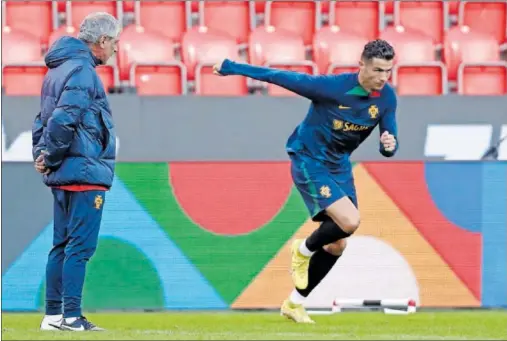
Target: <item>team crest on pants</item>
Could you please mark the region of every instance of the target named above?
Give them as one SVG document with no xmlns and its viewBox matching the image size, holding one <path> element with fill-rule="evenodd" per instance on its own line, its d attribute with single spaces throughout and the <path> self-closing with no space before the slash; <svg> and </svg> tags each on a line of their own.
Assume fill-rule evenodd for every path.
<svg viewBox="0 0 507 341">
<path fill-rule="evenodd" d="M 330 186 L 323 185 L 325 186 L 321 186 L 320 191 L 321 196 L 322 196 L 326 198 L 330 198 L 331 196 L 331 191 L 329 187 Z"/>
<path fill-rule="evenodd" d="M 95 207 L 98 211 L 101 207 L 103 203 L 103 199 L 101 195 L 97 195 L 95 198 L 94 202 L 95 206 Z"/>
</svg>

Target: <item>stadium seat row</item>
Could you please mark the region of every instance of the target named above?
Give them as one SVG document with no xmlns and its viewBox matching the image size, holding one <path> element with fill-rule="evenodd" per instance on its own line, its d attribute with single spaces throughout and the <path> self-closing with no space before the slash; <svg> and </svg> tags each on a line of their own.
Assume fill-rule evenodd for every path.
<svg viewBox="0 0 507 341">
<path fill-rule="evenodd" d="M 137 90 L 137 94 L 143 96 L 160 96 L 183 95 L 188 93 L 189 87 L 186 67 L 180 63 L 136 65 L 132 68 L 131 84 Z M 394 70 L 391 80 L 400 96 L 411 95 L 444 95 L 448 92 L 447 69 L 443 64 L 436 63 L 398 65 Z M 219 77 L 213 75 L 211 64 L 198 64 L 195 73 L 195 94 L 210 96 L 243 96 L 253 92 L 261 91 L 273 96 L 290 96 L 294 94 L 274 85 L 258 84 L 239 76 Z M 498 63 L 485 63 L 483 64 L 461 64 L 459 70 L 457 79 L 458 83 L 457 92 L 462 95 L 507 95 L 507 65 Z M 39 95 L 43 79 L 47 70 L 45 66 L 8 66 L 3 68 L 3 80 L 5 95 Z M 113 66 L 103 66 L 96 68 L 105 88 L 114 88 L 119 71 Z M 284 69 L 290 69 L 296 71 L 311 72 L 312 68 L 305 65 L 299 65 L 291 66 L 287 65 Z M 340 68 L 335 71 L 353 71 L 346 68 Z"/>
<path fill-rule="evenodd" d="M 211 64 L 226 57 L 259 65 L 267 65 L 312 73 L 336 73 L 355 69 L 358 57 L 364 45 L 369 39 L 379 37 L 389 41 L 395 46 L 400 69 L 393 75 L 393 82 L 398 86 L 400 94 L 444 94 L 450 89 L 463 94 L 505 94 L 505 63 L 500 56 L 507 26 L 505 16 L 507 0 L 502 2 L 476 1 L 462 1 L 458 12 L 462 22 L 473 25 L 452 26 L 441 30 L 442 38 L 437 40 L 425 31 L 429 19 L 444 18 L 450 5 L 441 1 L 409 1 L 397 2 L 393 9 L 396 18 L 392 25 L 384 26 L 375 24 L 383 17 L 384 3 L 372 1 L 352 2 L 348 1 L 315 3 L 310 1 L 265 1 L 265 21 L 276 25 L 259 26 L 251 25 L 251 12 L 259 10 L 252 1 L 202 1 L 198 6 L 203 25 L 190 27 L 191 2 L 178 1 L 164 2 L 159 1 L 137 2 L 125 7 L 130 2 L 96 1 L 65 2 L 67 25 L 62 25 L 47 37 L 49 45 L 62 35 L 76 35 L 76 26 L 88 12 L 102 10 L 116 15 L 133 10 L 137 13 L 135 23 L 125 27 L 120 38 L 119 52 L 110 69 L 100 71 L 106 74 L 106 87 L 137 86 L 139 94 L 172 94 L 185 93 L 188 86 L 199 94 L 239 95 L 247 93 L 252 84 L 236 80 L 237 89 L 227 86 L 207 88 L 202 76 Z M 11 83 L 20 77 L 36 77 L 33 72 L 42 61 L 40 44 L 44 37 L 28 32 L 36 20 L 45 20 L 45 16 L 29 15 L 35 10 L 45 8 L 55 13 L 59 10 L 55 2 L 20 1 L 3 3 L 8 9 L 4 28 L 2 61 L 7 75 L 2 84 L 6 93 L 31 94 L 39 89 Z M 503 21 L 503 38 L 477 24 L 478 17 L 491 23 Z M 477 75 L 468 80 L 471 70 L 485 70 L 482 77 L 490 86 L 470 86 L 477 83 Z M 321 13 L 329 12 L 329 22 L 340 22 L 344 25 L 314 25 Z M 227 33 L 219 24 L 244 25 L 245 31 L 238 30 L 240 26 L 230 26 Z M 401 13 L 411 14 L 420 19 L 403 21 Z M 377 33 L 372 37 L 365 31 L 357 31 L 358 27 L 362 29 L 368 27 Z M 316 30 L 300 30 L 305 21 Z M 16 10 L 23 10 L 24 15 L 14 20 Z M 469 11 L 475 14 L 474 20 L 466 19 Z M 246 38 L 233 35 L 229 32 L 247 34 Z M 275 90 L 268 88 L 268 94 L 278 94 Z M 170 30 L 180 26 L 178 34 Z M 357 25 L 358 21 L 370 24 Z M 221 80 L 226 84 L 234 82 Z"/>
<path fill-rule="evenodd" d="M 434 44 L 442 44 L 446 31 L 450 26 L 450 9 L 457 13 L 459 26 L 468 26 L 475 32 L 493 36 L 500 45 L 507 41 L 507 0 L 485 1 L 481 0 L 463 1 L 456 5 L 457 1 L 397 1 L 395 3 L 380 1 L 258 1 L 199 1 L 197 7 L 198 24 L 234 37 L 238 43 L 246 43 L 251 31 L 260 23 L 256 20 L 259 8 L 264 15 L 264 23 L 301 36 L 305 44 L 310 46 L 314 35 L 323 24 L 339 26 L 342 31 L 349 31 L 370 40 L 377 37 L 386 24 L 386 3 L 392 4 L 393 24 L 416 30 L 434 40 Z M 96 11 L 105 11 L 121 18 L 130 11 L 134 11 L 135 24 L 141 25 L 146 29 L 161 34 L 179 43 L 185 33 L 192 25 L 192 5 L 196 1 L 75 1 L 71 2 L 25 1 L 8 1 L 2 3 L 5 7 L 5 20 L 2 25 L 10 27 L 13 31 L 22 30 L 39 38 L 44 47 L 49 42 L 53 31 L 76 28 L 88 13 Z M 60 4 L 64 4 L 65 13 L 64 28 L 60 27 L 58 9 Z"/>
<path fill-rule="evenodd" d="M 247 58 L 241 54 L 241 49 L 233 38 L 203 26 L 192 28 L 184 34 L 180 50 L 176 49 L 173 41 L 155 32 L 150 32 L 139 26 L 131 25 L 122 30 L 117 58 L 113 65 L 114 75 L 113 82 L 107 85 L 117 87 L 125 84 L 145 88 L 139 93 L 156 92 L 171 94 L 185 92 L 186 87 L 182 85 L 177 89 L 170 85 L 165 86 L 155 75 L 146 71 L 146 67 L 162 66 L 173 70 L 177 67 L 182 83 L 193 82 L 201 68 L 209 66 L 224 58 L 281 68 L 287 68 L 315 74 L 335 73 L 354 70 L 366 39 L 347 32 L 342 32 L 337 26 L 327 26 L 320 29 L 313 39 L 313 60 L 307 60 L 307 52 L 302 38 L 290 32 L 276 29 L 272 26 L 256 28 L 249 37 Z M 505 93 L 504 69 L 507 63 L 501 59 L 500 46 L 492 37 L 474 33 L 466 27 L 455 27 L 447 31 L 443 46 L 442 59 L 437 58 L 435 51 L 435 44 L 427 37 L 417 32 L 399 26 L 387 28 L 380 33 L 381 37 L 389 41 L 395 46 L 397 53 L 396 61 L 399 66 L 408 67 L 423 67 L 427 70 L 432 69 L 438 77 L 438 83 L 434 78 L 417 82 L 428 82 L 428 88 L 415 84 L 411 86 L 400 85 L 401 94 L 428 93 L 446 94 L 450 83 L 452 90 L 461 68 L 476 67 L 488 67 L 487 78 L 492 82 L 490 87 L 479 87 L 475 90 L 467 90 L 467 93 L 476 93 L 481 91 L 492 94 Z M 41 58 L 33 37 L 19 32 L 7 32 L 3 35 L 4 49 L 2 56 L 4 67 L 18 67 L 22 70 L 29 70 L 26 66 L 41 64 Z M 236 94 L 245 92 L 224 86 L 215 91 L 225 91 L 225 94 Z M 8 93 L 16 86 L 8 83 L 12 78 L 4 78 L 3 85 Z M 196 89 L 199 94 L 201 84 L 197 82 Z M 19 86 L 20 90 L 29 91 L 25 86 Z M 156 85 L 150 91 L 148 83 Z M 139 66 L 144 66 L 143 73 L 139 72 Z M 22 71 L 15 73 L 19 78 Z M 402 80 L 411 79 L 415 81 L 413 76 Z M 436 89 L 432 84 L 440 84 Z M 392 79 L 397 85 L 398 79 Z M 175 55 L 179 50 L 180 56 Z"/>
<path fill-rule="evenodd" d="M 118 0 L 119 10 L 126 12 L 134 12 L 137 1 L 141 3 L 146 0 L 136 1 L 138 0 Z M 254 0 L 254 4 L 255 12 L 264 14 L 267 0 Z M 457 15 L 459 11 L 459 0 L 449 0 L 449 13 L 452 15 Z M 394 8 L 394 0 L 380 0 L 384 5 L 386 14 L 393 14 Z M 67 8 L 67 1 L 63 0 L 53 0 L 57 7 L 57 12 L 66 12 Z M 335 0 L 320 0 L 322 13 L 329 13 L 330 2 L 337 1 Z M 199 10 L 199 0 L 191 0 L 191 10 L 195 12 Z M 94 1 L 87 1 L 83 0 L 82 2 L 86 3 L 86 6 L 94 6 Z M 155 0 L 148 0 L 153 1 Z"/>
</svg>

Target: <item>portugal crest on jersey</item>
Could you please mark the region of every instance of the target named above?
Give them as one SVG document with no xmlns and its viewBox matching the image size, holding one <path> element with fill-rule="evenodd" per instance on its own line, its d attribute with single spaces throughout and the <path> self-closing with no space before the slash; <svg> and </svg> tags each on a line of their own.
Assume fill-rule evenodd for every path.
<svg viewBox="0 0 507 341">
<path fill-rule="evenodd" d="M 371 105 L 368 110 L 369 116 L 370 114 L 371 119 L 376 119 L 379 113 L 379 110 L 377 106 L 375 105 Z"/>
</svg>

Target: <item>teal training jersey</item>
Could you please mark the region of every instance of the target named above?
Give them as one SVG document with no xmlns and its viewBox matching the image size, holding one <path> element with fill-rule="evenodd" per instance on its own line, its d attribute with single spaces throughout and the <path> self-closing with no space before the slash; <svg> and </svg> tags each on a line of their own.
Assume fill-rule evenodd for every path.
<svg viewBox="0 0 507 341">
<path fill-rule="evenodd" d="M 395 137 L 397 142 L 396 150 L 390 152 L 386 151 L 380 143 L 380 153 L 387 157 L 393 156 L 398 148 L 396 117 L 397 101 L 394 89 L 388 84 L 381 90 L 369 93 L 360 86 L 357 73 L 347 73 L 336 75 L 315 75 L 249 65 L 226 60 L 222 65 L 221 74 L 226 75 L 240 75 L 267 82 L 283 87 L 312 101 L 306 117 L 297 127 L 289 138 L 286 147 L 288 153 L 298 153 L 306 155 L 331 167 L 336 166 L 345 166 L 350 164 L 349 156 L 371 133 L 378 124 L 381 134 L 387 131 Z"/>
</svg>

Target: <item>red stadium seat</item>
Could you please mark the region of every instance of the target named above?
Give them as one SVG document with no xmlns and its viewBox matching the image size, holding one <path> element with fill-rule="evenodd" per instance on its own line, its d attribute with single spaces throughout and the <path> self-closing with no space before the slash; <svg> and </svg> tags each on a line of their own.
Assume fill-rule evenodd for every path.
<svg viewBox="0 0 507 341">
<path fill-rule="evenodd" d="M 119 46 L 117 58 L 121 80 L 129 79 L 132 66 L 137 63 L 148 63 L 153 64 L 175 61 L 174 50 L 174 44 L 170 39 L 155 32 L 148 32 L 142 27 L 134 25 L 130 25 L 123 30 L 120 36 Z"/>
<path fill-rule="evenodd" d="M 435 45 L 432 38 L 418 31 L 406 29 L 400 25 L 395 27 L 389 27 L 380 33 L 380 38 L 388 41 L 394 48 L 396 53 L 395 62 L 410 62 L 414 63 L 421 62 L 432 61 L 436 60 Z"/>
<path fill-rule="evenodd" d="M 395 66 L 392 77 L 393 84 L 397 89 L 397 94 L 401 96 L 405 95 L 436 96 L 447 93 L 447 76 L 445 66 L 439 62 L 427 62 L 429 63 L 413 64 L 408 63 L 406 64 L 401 63 Z"/>
<path fill-rule="evenodd" d="M 19 95 L 24 96 L 40 96 L 43 82 L 47 69 L 41 62 L 39 65 L 11 65 L 3 66 L 2 71 L 2 84 L 6 95 L 17 96 Z"/>
<path fill-rule="evenodd" d="M 320 29 L 315 35 L 313 43 L 313 56 L 316 63 L 321 74 L 328 73 L 335 69 L 346 68 L 352 68 L 357 69 L 360 58 L 365 45 L 368 41 L 366 38 L 342 31 L 338 26 L 327 26 Z"/>
<path fill-rule="evenodd" d="M 199 6 L 200 25 L 205 26 L 212 30 L 230 35 L 236 39 L 238 43 L 246 43 L 252 26 L 252 21 L 254 10 L 254 3 L 250 1 L 211 1 L 200 1 Z"/>
<path fill-rule="evenodd" d="M 195 92 L 197 95 L 212 96 L 241 96 L 248 95 L 248 89 L 247 80 L 245 77 L 237 76 L 219 77 L 213 74 L 213 63 L 198 64 L 195 73 Z"/>
<path fill-rule="evenodd" d="M 116 17 L 117 15 L 117 1 L 67 1 L 67 25 L 79 28 L 81 24 L 85 17 L 91 13 L 96 12 L 106 12 Z"/>
<path fill-rule="evenodd" d="M 385 14 L 388 15 L 393 15 L 394 11 L 394 0 L 388 0 L 386 1 L 385 2 L 385 8 L 384 6 Z"/>
<path fill-rule="evenodd" d="M 434 43 L 439 45 L 443 42 L 444 26 L 448 19 L 448 6 L 446 2 L 440 1 L 396 1 L 394 7 L 394 23 L 397 27 L 399 25 L 404 27 L 408 30 L 414 30 L 419 31 L 432 38 Z"/>
<path fill-rule="evenodd" d="M 274 26 L 275 28 L 284 30 L 299 35 L 303 40 L 305 45 L 311 45 L 314 34 L 319 27 L 318 22 L 318 15 L 320 15 L 320 2 L 308 1 L 267 1 L 266 5 L 265 22 L 267 26 Z"/>
<path fill-rule="evenodd" d="M 302 38 L 299 36 L 293 33 L 278 29 L 271 26 L 266 27 L 262 26 L 257 28 L 251 33 L 249 41 L 249 59 L 251 64 L 258 65 L 263 65 L 267 63 L 274 63 L 297 62 L 304 61 L 306 56 L 305 46 Z"/>
<path fill-rule="evenodd" d="M 325 14 L 329 14 L 330 8 L 330 1 L 326 0 L 320 2 L 321 6 L 321 13 Z"/>
<path fill-rule="evenodd" d="M 133 68 L 131 78 L 132 85 L 136 87 L 138 96 L 159 96 L 182 95 L 187 93 L 186 72 L 184 67 L 181 63 L 174 61 L 165 65 L 159 65 L 155 64 L 151 65 L 137 65 Z"/>
<path fill-rule="evenodd" d="M 380 28 L 380 21 L 383 16 L 382 11 L 383 7 L 378 1 L 332 1 L 330 7 L 330 24 L 338 26 L 343 30 L 352 32 L 371 40 L 377 38 Z"/>
<path fill-rule="evenodd" d="M 56 0 L 57 2 L 57 11 L 61 13 L 67 12 L 66 11 L 66 2 L 68 1 L 64 0 Z"/>
<path fill-rule="evenodd" d="M 204 63 L 215 63 L 221 61 L 225 58 L 229 58 L 233 60 L 239 58 L 238 48 L 235 39 L 227 35 L 220 32 L 213 31 L 205 27 L 199 26 L 201 27 L 195 27 L 185 33 L 182 39 L 182 59 L 187 68 L 188 76 L 189 79 L 193 80 L 197 64 Z"/>
<path fill-rule="evenodd" d="M 279 69 L 287 70 L 306 73 L 316 75 L 318 72 L 316 65 L 309 61 L 300 61 L 302 62 L 272 63 L 268 63 L 267 66 Z M 288 90 L 273 84 L 268 83 L 264 85 L 267 87 L 267 93 L 271 96 L 295 96 L 298 95 Z"/>
<path fill-rule="evenodd" d="M 123 7 L 123 11 L 126 12 L 134 12 L 135 8 L 135 1 L 133 0 L 124 0 L 123 2 L 122 0 Z"/>
<path fill-rule="evenodd" d="M 506 34 L 507 26 L 507 1 L 461 1 L 459 9 L 459 26 L 470 26 L 470 30 L 475 32 L 493 36 L 500 44 L 505 43 L 507 38 Z"/>
<path fill-rule="evenodd" d="M 499 96 L 507 94 L 507 62 L 492 62 L 490 63 L 463 63 L 458 70 L 458 93 L 462 95 L 497 95 Z"/>
<path fill-rule="evenodd" d="M 265 13 L 266 1 L 267 0 L 255 0 L 255 10 L 257 14 L 263 14 Z"/>
<path fill-rule="evenodd" d="M 150 31 L 155 31 L 171 39 L 176 42 L 180 42 L 183 33 L 190 27 L 191 3 L 184 1 L 141 1 L 137 7 L 136 14 L 136 22 Z"/>
<path fill-rule="evenodd" d="M 56 3 L 54 8 L 52 2 L 44 1 L 2 1 L 2 5 L 5 5 L 3 16 L 5 16 L 5 21 L 2 26 L 6 26 L 15 31 L 24 31 L 38 38 L 40 43 L 44 48 L 47 43 L 50 33 L 54 26 L 53 15 L 56 15 Z"/>
<path fill-rule="evenodd" d="M 448 4 L 449 8 L 448 7 L 449 13 L 450 15 L 457 16 L 459 12 L 459 7 L 460 1 L 458 0 L 451 0 L 447 2 L 449 3 Z"/>
<path fill-rule="evenodd" d="M 191 11 L 194 12 L 198 12 L 199 10 L 199 2 L 201 1 L 197 0 L 193 0 L 195 1 L 191 1 Z"/>
<path fill-rule="evenodd" d="M 109 65 L 102 65 L 104 66 L 100 66 L 96 67 L 96 71 L 98 75 L 101 80 L 106 93 L 112 88 L 116 87 L 116 81 L 119 77 L 117 68 L 115 66 Z"/>
<path fill-rule="evenodd" d="M 23 31 L 16 31 L 12 30 L 8 27 L 4 27 L 2 37 L 2 51 L 1 56 L 3 65 L 14 63 L 27 63 L 37 61 L 42 61 L 42 58 L 39 38 Z"/>
<path fill-rule="evenodd" d="M 462 62 L 471 63 L 491 62 L 500 60 L 500 48 L 496 40 L 493 36 L 480 34 L 473 32 L 466 27 L 453 27 L 447 32 L 444 44 L 444 51 L 443 58 L 447 66 L 449 79 L 453 81 L 456 80 L 458 67 Z"/>
<path fill-rule="evenodd" d="M 52 32 L 49 38 L 49 41 L 48 46 L 52 46 L 54 42 L 63 36 L 70 36 L 77 37 L 77 36 L 79 32 L 74 27 L 70 26 L 62 25 L 56 30 Z"/>
<path fill-rule="evenodd" d="M 306 49 L 302 37 L 294 33 L 274 28 L 273 26 L 262 26 L 255 29 L 250 36 L 249 47 L 250 63 L 257 65 L 265 65 L 271 67 L 315 74 L 318 73 L 317 65 L 312 62 L 305 59 L 306 55 Z M 271 84 L 266 84 L 269 94 L 277 96 L 278 95 L 285 96 L 294 94 Z"/>
</svg>

